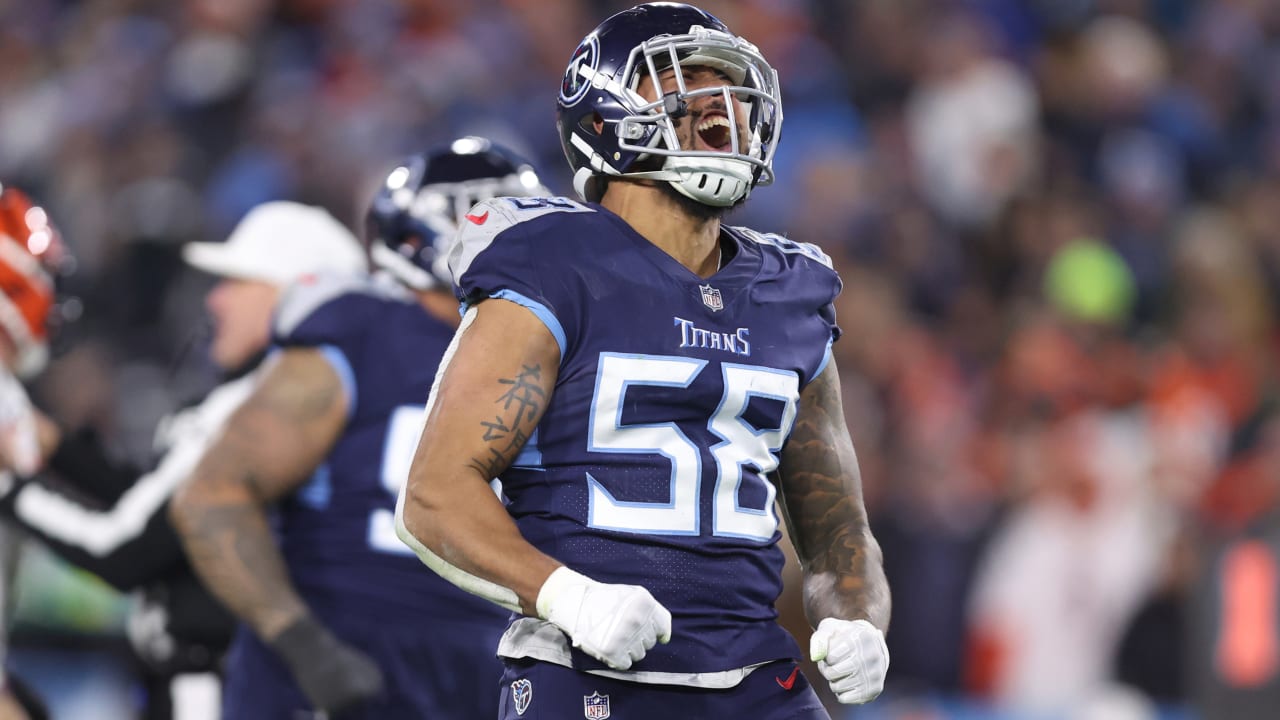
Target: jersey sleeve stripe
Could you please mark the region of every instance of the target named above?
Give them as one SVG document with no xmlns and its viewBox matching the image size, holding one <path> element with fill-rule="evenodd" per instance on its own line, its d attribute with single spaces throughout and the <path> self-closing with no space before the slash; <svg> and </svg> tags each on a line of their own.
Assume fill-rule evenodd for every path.
<svg viewBox="0 0 1280 720">
<path fill-rule="evenodd" d="M 544 471 L 546 469 L 542 465 L 542 454 L 538 445 L 538 431 L 535 427 L 528 440 L 510 467 L 528 470 Z"/>
<path fill-rule="evenodd" d="M 332 483 L 331 479 L 332 473 L 329 465 L 325 463 L 316 468 L 306 483 L 296 493 L 296 497 L 306 505 L 315 510 L 323 510 L 328 507 L 332 496 Z"/>
<path fill-rule="evenodd" d="M 810 379 L 810 382 L 820 376 L 832 358 L 832 348 L 833 340 L 828 340 L 822 360 Z"/>
<path fill-rule="evenodd" d="M 544 324 L 553 335 L 559 347 L 561 359 L 564 359 L 567 343 L 566 336 L 562 326 L 552 311 L 543 304 L 514 291 L 504 289 L 494 293 L 490 297 L 509 301 L 527 308 L 533 312 Z"/>
<path fill-rule="evenodd" d="M 355 412 L 358 397 L 354 373 L 349 361 L 341 349 L 333 345 L 325 345 L 317 346 L 321 353 L 330 364 L 338 375 L 349 400 L 347 410 L 347 420 L 351 419 Z"/>
</svg>

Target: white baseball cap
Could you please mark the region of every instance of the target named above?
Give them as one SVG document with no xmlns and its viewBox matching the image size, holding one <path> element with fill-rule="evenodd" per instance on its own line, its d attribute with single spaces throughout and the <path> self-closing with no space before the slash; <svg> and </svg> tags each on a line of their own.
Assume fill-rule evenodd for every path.
<svg viewBox="0 0 1280 720">
<path fill-rule="evenodd" d="M 263 281 L 278 285 L 286 285 L 305 275 L 322 272 L 355 274 L 367 271 L 367 259 L 362 245 L 348 229 L 322 208 L 286 201 L 274 201 L 261 204 L 249 211 L 224 242 L 190 242 L 183 247 L 183 257 L 189 265 L 213 275 Z"/>
</svg>

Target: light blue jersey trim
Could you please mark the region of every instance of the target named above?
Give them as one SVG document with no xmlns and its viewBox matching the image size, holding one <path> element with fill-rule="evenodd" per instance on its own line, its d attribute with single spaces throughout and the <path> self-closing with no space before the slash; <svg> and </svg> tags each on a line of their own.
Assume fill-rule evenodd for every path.
<svg viewBox="0 0 1280 720">
<path fill-rule="evenodd" d="M 833 340 L 829 340 L 826 346 L 823 358 L 810 380 L 810 382 L 820 376 L 832 358 L 832 348 Z"/>
<path fill-rule="evenodd" d="M 543 463 L 542 454 L 538 445 L 538 430 L 536 428 L 533 432 L 515 460 L 510 467 L 526 470 L 536 470 L 540 471 L 545 470 Z"/>
<path fill-rule="evenodd" d="M 338 347 L 326 344 L 317 347 L 337 373 L 348 396 L 347 419 L 350 420 L 354 413 L 357 403 L 357 390 L 354 373 L 348 360 L 345 355 Z"/>
<path fill-rule="evenodd" d="M 328 464 L 322 464 L 314 472 L 306 485 L 299 490 L 297 496 L 299 500 L 308 506 L 316 510 L 322 510 L 328 507 L 332 495 L 331 472 Z"/>
<path fill-rule="evenodd" d="M 514 291 L 508 290 L 500 290 L 489 297 L 503 299 L 528 308 L 542 321 L 554 336 L 559 348 L 562 361 L 565 355 L 567 341 L 563 328 L 553 313 L 543 304 Z"/>
</svg>

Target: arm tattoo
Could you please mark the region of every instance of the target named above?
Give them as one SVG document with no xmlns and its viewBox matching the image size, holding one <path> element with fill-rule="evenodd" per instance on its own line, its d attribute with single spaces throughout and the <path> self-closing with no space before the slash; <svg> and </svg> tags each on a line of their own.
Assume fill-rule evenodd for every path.
<svg viewBox="0 0 1280 720">
<path fill-rule="evenodd" d="M 289 492 L 320 463 L 334 438 L 316 439 L 325 435 L 335 435 L 338 428 L 331 427 L 334 413 L 345 414 L 345 408 L 340 406 L 345 397 L 340 381 L 331 368 L 310 362 L 294 362 L 279 376 L 273 376 L 262 382 L 244 406 L 224 428 L 224 437 L 218 449 L 230 461 L 242 459 L 237 468 L 227 468 L 254 491 L 255 496 L 264 501 L 273 500 Z M 294 458 L 299 467 L 286 472 L 258 472 L 256 465 L 266 466 L 274 461 Z"/>
<path fill-rule="evenodd" d="M 205 585 L 237 616 L 245 620 L 264 638 L 271 639 L 307 610 L 289 583 L 287 572 L 280 554 L 275 549 L 275 542 L 260 510 L 250 502 L 205 507 L 190 515 L 183 537 L 188 555 Z"/>
<path fill-rule="evenodd" d="M 495 478 L 510 465 L 528 440 L 545 406 L 546 392 L 542 385 L 542 374 L 541 365 L 523 365 L 515 377 L 499 379 L 499 385 L 505 388 L 494 404 L 501 405 L 492 421 L 482 421 L 483 434 L 482 439 L 489 443 L 483 456 L 474 458 L 468 464 L 485 478 Z"/>
<path fill-rule="evenodd" d="M 813 624 L 828 616 L 848 619 L 865 618 L 882 629 L 887 627 L 890 607 L 889 588 L 883 571 L 880 547 L 871 533 L 862 499 L 860 476 L 854 451 L 845 426 L 837 375 L 830 366 L 802 395 L 797 421 L 787 446 L 780 470 L 784 507 L 790 521 L 794 543 L 805 573 L 805 605 Z"/>
<path fill-rule="evenodd" d="M 174 497 L 171 515 L 193 565 L 204 583 L 226 606 L 268 640 L 307 610 L 291 584 L 283 558 L 266 521 L 263 506 L 297 488 L 322 460 L 345 423 L 345 398 L 335 373 L 316 356 L 301 354 L 287 355 L 264 376 L 246 402 L 224 423 L 221 435 L 209 446 L 186 486 Z"/>
</svg>

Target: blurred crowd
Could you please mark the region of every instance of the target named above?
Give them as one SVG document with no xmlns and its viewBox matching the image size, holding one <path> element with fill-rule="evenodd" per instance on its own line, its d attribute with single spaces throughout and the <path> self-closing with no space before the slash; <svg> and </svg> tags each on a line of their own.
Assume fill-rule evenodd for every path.
<svg viewBox="0 0 1280 720">
<path fill-rule="evenodd" d="M 782 77 L 785 117 L 774 186 L 759 189 L 731 221 L 818 244 L 835 259 L 846 284 L 838 305 L 845 406 L 895 599 L 889 688 L 881 705 L 963 697 L 1029 713 L 1149 708 L 1234 707 L 1225 717 L 1253 717 L 1247 703 L 1275 690 L 1279 668 L 1280 430 L 1276 315 L 1280 298 L 1280 2 L 1262 0 L 716 0 L 698 3 L 760 46 Z M 464 134 L 488 135 L 532 157 L 553 190 L 571 193 L 553 121 L 556 84 L 578 39 L 608 13 L 633 3 L 569 0 L 0 0 L 0 176 L 44 200 L 79 262 L 66 284 L 64 347 L 35 394 L 68 427 L 94 427 L 126 454 L 145 455 L 156 418 L 215 379 L 191 349 L 202 342 L 201 281 L 182 268 L 177 248 L 188 240 L 221 238 L 255 203 L 284 198 L 322 205 L 356 229 L 374 184 L 400 155 Z"/>
</svg>

